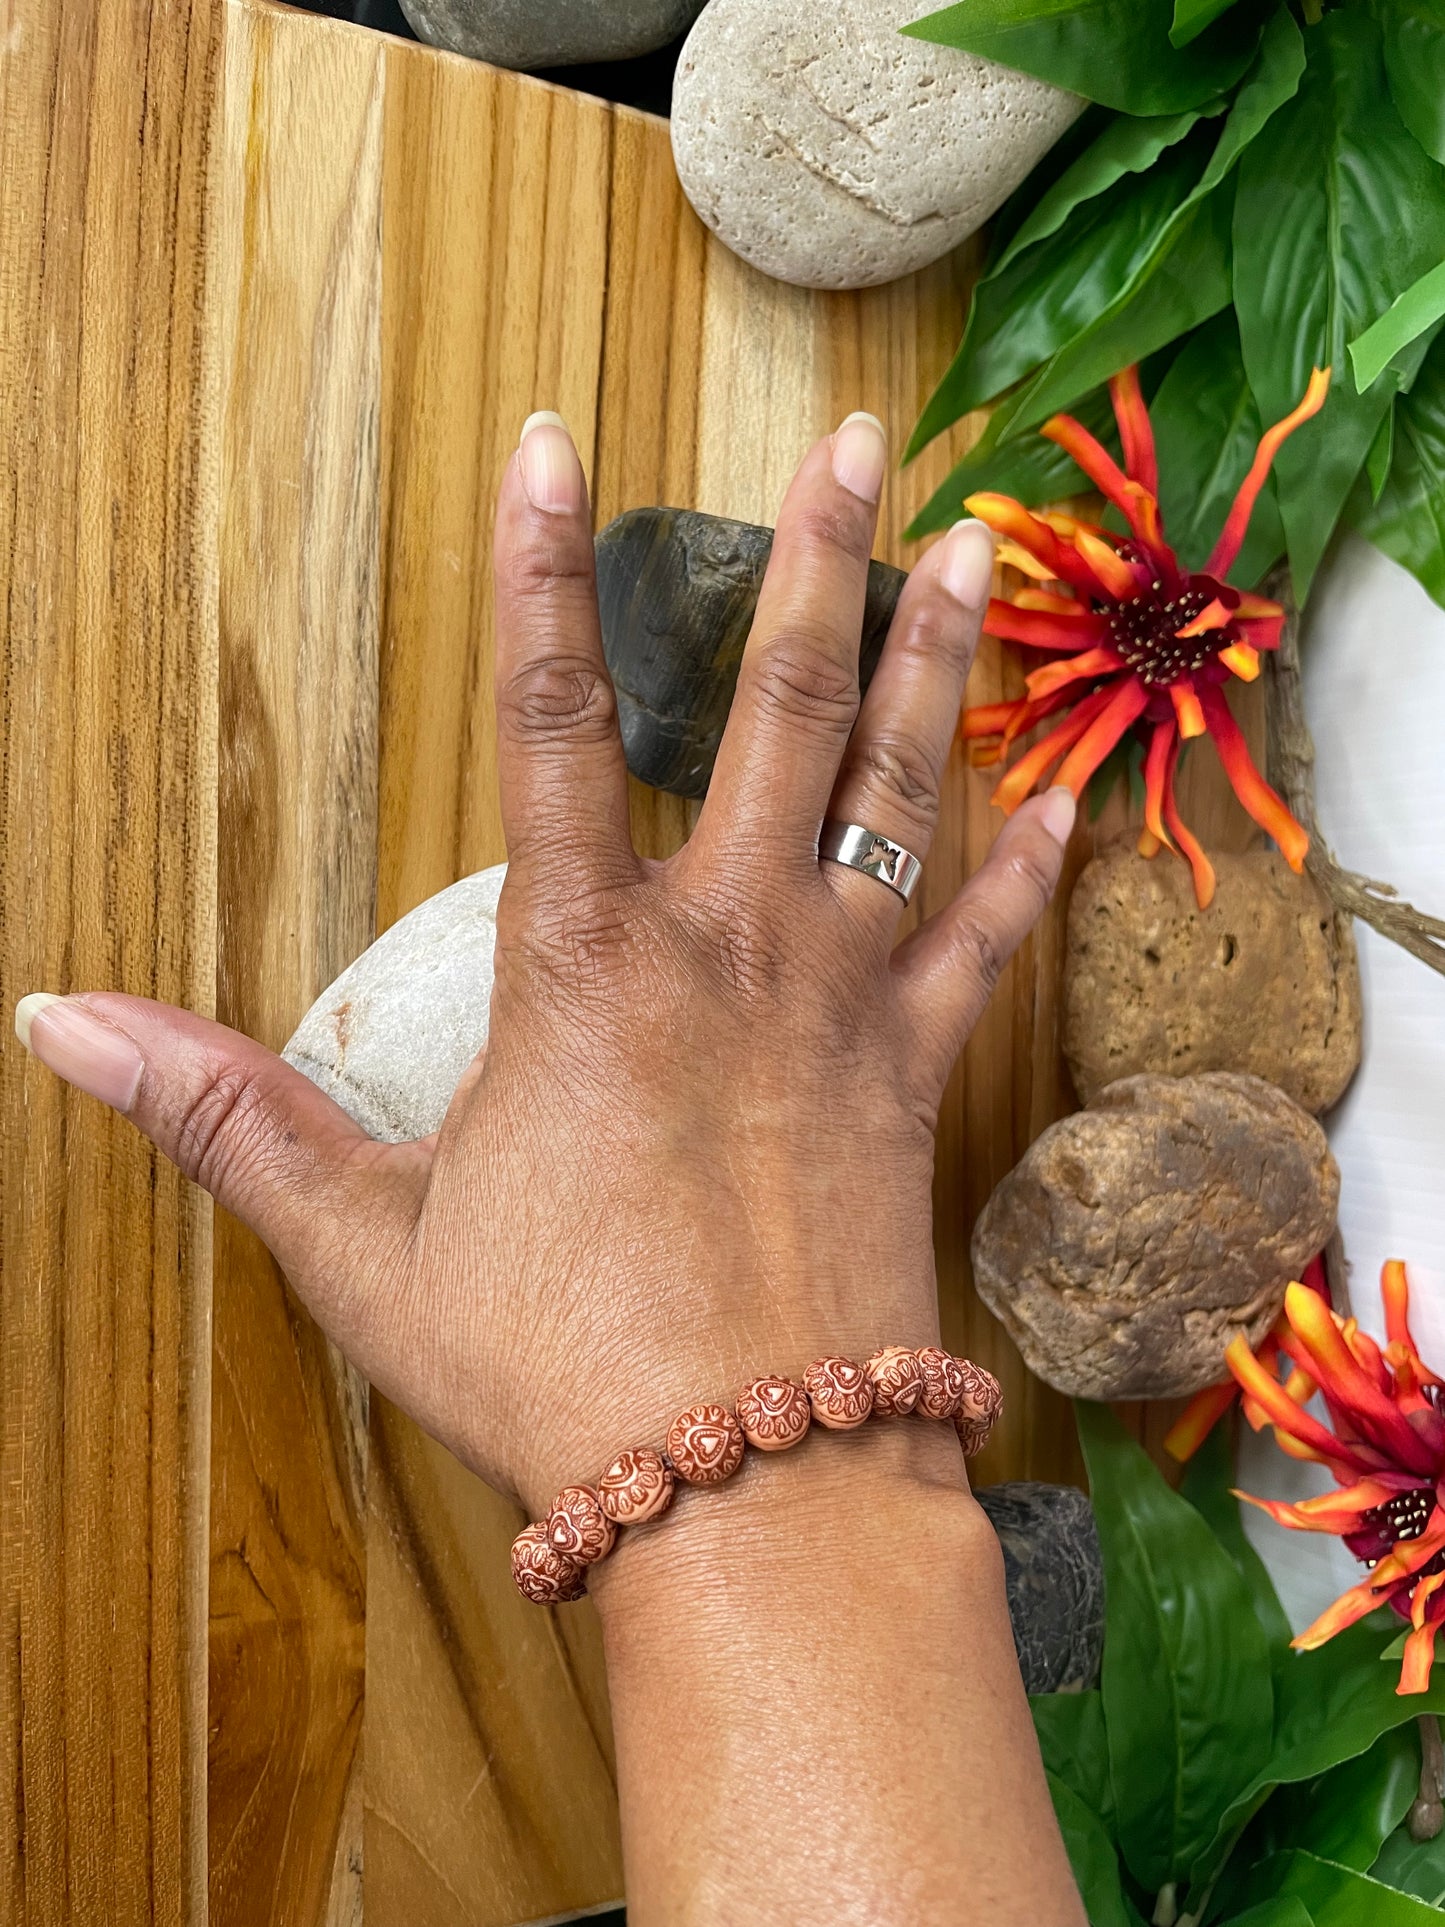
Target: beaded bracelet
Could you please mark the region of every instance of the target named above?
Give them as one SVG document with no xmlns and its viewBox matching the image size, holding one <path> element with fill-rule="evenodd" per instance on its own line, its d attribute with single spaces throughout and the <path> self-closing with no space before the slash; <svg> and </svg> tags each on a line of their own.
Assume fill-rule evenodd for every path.
<svg viewBox="0 0 1445 1927">
<path fill-rule="evenodd" d="M 586 1569 L 613 1550 L 619 1528 L 658 1519 L 672 1503 L 678 1479 L 694 1487 L 720 1484 L 739 1470 L 747 1445 L 761 1452 L 779 1452 L 800 1443 L 814 1422 L 828 1430 L 852 1430 L 868 1419 L 918 1414 L 935 1420 L 952 1420 L 967 1458 L 985 1445 L 1002 1407 L 1001 1388 L 989 1371 L 935 1347 L 916 1349 L 892 1346 L 879 1350 L 862 1365 L 843 1357 L 827 1357 L 810 1364 L 800 1381 L 766 1376 L 744 1385 L 731 1407 L 711 1402 L 692 1406 L 674 1417 L 662 1447 L 641 1445 L 619 1453 L 593 1484 L 568 1485 L 559 1492 L 546 1519 L 526 1525 L 511 1547 L 512 1576 L 520 1593 L 535 1603 L 556 1604 L 578 1599 L 586 1590 Z"/>
</svg>

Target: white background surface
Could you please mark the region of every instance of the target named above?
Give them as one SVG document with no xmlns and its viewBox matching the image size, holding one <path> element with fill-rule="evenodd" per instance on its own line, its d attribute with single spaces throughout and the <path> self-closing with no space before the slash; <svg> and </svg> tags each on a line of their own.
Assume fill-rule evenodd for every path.
<svg viewBox="0 0 1445 1927">
<path fill-rule="evenodd" d="M 1307 712 L 1318 754 L 1317 801 L 1321 827 L 1342 864 L 1389 883 L 1422 910 L 1445 916 L 1445 617 L 1411 575 L 1353 534 L 1342 543 L 1312 592 L 1302 647 Z M 1445 1375 L 1445 978 L 1357 922 L 1365 1010 L 1364 1061 L 1343 1101 L 1325 1121 L 1342 1176 L 1340 1223 L 1350 1272 L 1351 1306 L 1366 1330 L 1383 1337 L 1378 1275 L 1386 1258 L 1404 1258 L 1409 1272 L 1413 1334 L 1427 1360 Z M 1362 1568 L 1332 1538 L 1288 1532 L 1248 1508 L 1247 1529 L 1273 1571 L 1286 1608 L 1298 1629 L 1362 1574 Z M 1287 1462 L 1267 1434 L 1244 1440 L 1240 1468 L 1242 1488 L 1267 1496 L 1300 1496 L 1332 1485 L 1324 1470 Z"/>
</svg>

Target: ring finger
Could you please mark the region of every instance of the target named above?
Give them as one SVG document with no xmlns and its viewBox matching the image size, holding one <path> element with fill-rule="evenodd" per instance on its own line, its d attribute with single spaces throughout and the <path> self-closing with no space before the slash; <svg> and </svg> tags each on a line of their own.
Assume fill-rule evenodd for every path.
<svg viewBox="0 0 1445 1927">
<path fill-rule="evenodd" d="M 885 837 L 921 860 L 926 856 L 937 822 L 940 786 L 988 598 L 994 560 L 993 536 L 981 522 L 960 522 L 913 570 L 901 595 L 878 668 L 870 684 L 849 741 L 828 810 L 830 822 L 856 825 Z M 824 877 L 850 910 L 867 917 L 891 938 L 904 905 L 901 897 L 879 879 L 845 863 L 824 860 Z"/>
</svg>

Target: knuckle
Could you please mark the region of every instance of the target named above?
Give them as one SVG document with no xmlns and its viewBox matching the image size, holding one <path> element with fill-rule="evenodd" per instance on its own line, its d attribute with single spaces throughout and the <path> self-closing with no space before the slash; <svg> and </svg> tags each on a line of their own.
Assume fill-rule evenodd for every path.
<svg viewBox="0 0 1445 1927">
<path fill-rule="evenodd" d="M 790 959 L 778 933 L 757 918 L 732 911 L 716 932 L 717 957 L 723 984 L 740 1000 L 752 1003 L 775 1000 L 788 978 Z"/>
<path fill-rule="evenodd" d="M 986 998 L 996 988 L 1007 960 L 1007 954 L 990 922 L 975 913 L 969 912 L 960 915 L 955 929 L 955 941 L 957 952 L 965 968 L 971 972 Z"/>
<path fill-rule="evenodd" d="M 538 538 L 513 544 L 497 561 L 500 583 L 508 595 L 522 605 L 557 602 L 559 593 L 569 605 L 579 590 L 591 596 L 594 566 L 591 539 L 578 540 L 570 528 L 554 528 L 549 518 L 547 530 Z"/>
<path fill-rule="evenodd" d="M 242 1067 L 222 1066 L 207 1077 L 201 1089 L 188 1101 L 178 1123 L 174 1160 L 185 1176 L 214 1195 L 225 1189 L 233 1174 L 242 1169 L 252 1174 L 272 1163 L 284 1142 L 263 1089 L 253 1074 Z"/>
<path fill-rule="evenodd" d="M 975 642 L 969 627 L 959 616 L 958 606 L 934 583 L 922 598 L 900 640 L 905 655 L 934 669 L 941 667 L 952 676 L 963 676 L 971 664 Z"/>
<path fill-rule="evenodd" d="M 867 559 L 871 550 L 872 526 L 871 517 L 861 502 L 848 498 L 843 500 L 811 502 L 798 509 L 792 532 L 801 547 L 829 555 L 839 555 L 851 562 Z"/>
<path fill-rule="evenodd" d="M 1058 863 L 1049 861 L 1032 842 L 1024 842 L 1010 854 L 1009 870 L 1021 886 L 1026 909 L 1026 923 L 1030 928 L 1043 912 L 1053 893 Z"/>
<path fill-rule="evenodd" d="M 818 638 L 800 630 L 773 637 L 758 658 L 755 675 L 756 697 L 761 708 L 787 722 L 838 731 L 850 728 L 858 706 L 858 683 L 855 665 L 840 661 Z"/>
<path fill-rule="evenodd" d="M 551 657 L 525 666 L 508 679 L 499 697 L 499 715 L 515 739 L 540 743 L 560 737 L 575 741 L 604 741 L 616 726 L 616 698 L 609 678 L 596 664 L 581 658 Z"/>
<path fill-rule="evenodd" d="M 537 911 L 529 921 L 520 944 L 530 969 L 557 989 L 573 992 L 610 991 L 632 951 L 631 921 L 626 904 L 615 891 L 584 892 Z"/>
<path fill-rule="evenodd" d="M 844 774 L 863 788 L 870 799 L 882 800 L 906 816 L 911 826 L 931 828 L 936 819 L 939 803 L 939 779 L 934 760 L 916 739 L 904 735 L 875 738 L 860 746 L 850 758 Z"/>
</svg>

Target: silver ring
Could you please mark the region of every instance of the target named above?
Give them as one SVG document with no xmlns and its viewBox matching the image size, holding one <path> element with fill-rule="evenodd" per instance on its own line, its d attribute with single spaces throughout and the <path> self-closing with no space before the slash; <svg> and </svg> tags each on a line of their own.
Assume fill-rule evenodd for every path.
<svg viewBox="0 0 1445 1927">
<path fill-rule="evenodd" d="M 889 838 L 858 824 L 849 824 L 829 819 L 822 825 L 818 851 L 820 858 L 848 866 L 883 883 L 907 903 L 921 873 L 922 864 L 916 856 Z"/>
</svg>

